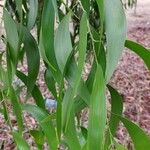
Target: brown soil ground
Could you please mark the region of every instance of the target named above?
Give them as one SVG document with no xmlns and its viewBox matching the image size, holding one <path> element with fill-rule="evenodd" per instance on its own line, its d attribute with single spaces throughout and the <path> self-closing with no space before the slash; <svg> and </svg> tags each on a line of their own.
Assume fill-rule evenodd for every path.
<svg viewBox="0 0 150 150">
<path fill-rule="evenodd" d="M 122 57 L 114 74 L 111 81 L 111 85 L 112 85 L 123 95 L 124 99 L 124 115 L 129 118 L 133 121 L 137 123 L 150 135 L 150 73 L 147 69 L 142 60 L 135 54 L 128 50 L 124 50 Z M 138 5 L 137 3 L 136 12 L 133 8 L 126 11 L 128 23 L 128 38 L 138 42 L 150 49 L 150 0 L 138 0 Z M 0 146 L 2 141 L 7 141 L 4 150 L 13 150 L 14 146 L 10 132 L 9 128 L 4 123 L 3 117 L 0 114 Z M 120 124 L 119 130 L 117 136 L 119 141 L 130 149 L 131 149 L 130 139 L 126 133 L 124 128 Z M 31 117 L 29 118 L 26 117 L 26 122 L 30 128 L 36 127 L 36 123 Z M 40 79 L 40 87 L 43 92 L 45 91 L 43 79 Z M 28 143 L 32 144 L 31 139 L 28 134 L 25 138 L 29 138 Z M 0 42 L 0 49 L 3 49 L 3 46 Z M 13 119 L 15 124 L 15 119 L 12 115 L 12 121 Z M 2 32 L 2 28 L 0 28 L 0 33 Z M 44 93 L 45 96 L 48 93 Z"/>
</svg>

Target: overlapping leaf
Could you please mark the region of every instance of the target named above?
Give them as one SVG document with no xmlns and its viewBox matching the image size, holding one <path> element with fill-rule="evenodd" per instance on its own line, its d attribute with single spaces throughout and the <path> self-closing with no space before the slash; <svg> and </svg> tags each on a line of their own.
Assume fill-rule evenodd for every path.
<svg viewBox="0 0 150 150">
<path fill-rule="evenodd" d="M 28 71 L 27 83 L 28 93 L 30 93 L 34 87 L 35 82 L 37 78 L 39 71 L 40 62 L 40 58 L 38 46 L 36 41 L 32 35 L 31 35 L 27 29 L 24 29 L 24 35 L 25 33 L 24 40 L 24 48 L 26 52 L 27 57 Z"/>
<path fill-rule="evenodd" d="M 69 29 L 69 24 L 71 13 L 69 13 L 69 14 L 65 16 L 59 25 L 59 26 L 56 32 L 55 39 L 55 53 L 57 62 L 60 69 L 63 74 L 64 72 L 64 70 L 67 62 L 72 50 L 72 46 L 70 34 Z"/>
<path fill-rule="evenodd" d="M 13 108 L 13 111 L 16 116 L 17 123 L 18 125 L 18 129 L 20 133 L 22 133 L 23 127 L 23 126 L 22 111 L 20 103 L 17 96 L 16 95 L 15 90 L 13 88 L 12 86 L 10 89 L 10 97 Z"/>
<path fill-rule="evenodd" d="M 109 147 L 111 143 L 110 142 L 110 138 L 111 136 L 115 136 L 115 134 L 117 130 L 118 125 L 120 120 L 115 116 L 112 114 L 116 114 L 122 116 L 123 106 L 123 100 L 121 96 L 114 88 L 109 85 L 106 87 L 108 87 L 111 97 L 111 113 L 112 113 L 110 117 L 109 124 L 109 128 L 106 135 L 105 144 L 105 149 L 109 149 L 107 148 Z"/>
<path fill-rule="evenodd" d="M 21 135 L 21 134 L 15 131 L 12 133 L 15 141 L 17 145 L 18 149 L 23 150 L 30 150 L 29 146 L 22 136 Z"/>
<path fill-rule="evenodd" d="M 45 108 L 45 103 L 42 95 L 37 85 L 34 85 L 34 87 L 31 92 L 32 95 L 35 100 L 35 101 L 37 105 L 38 106 L 43 109 Z M 16 74 L 19 79 L 26 85 L 27 85 L 27 76 L 21 72 L 19 71 L 17 71 Z"/>
<path fill-rule="evenodd" d="M 56 135 L 55 129 L 53 125 L 49 115 L 44 111 L 38 107 L 37 106 L 26 104 L 28 105 L 24 105 L 23 108 L 26 111 L 32 114 L 32 115 L 37 121 L 41 127 L 47 139 L 48 145 L 49 143 L 49 148 L 52 150 L 57 150 L 58 142 Z"/>
<path fill-rule="evenodd" d="M 55 55 L 54 46 L 54 30 L 55 14 L 57 13 L 56 10 L 56 4 L 55 0 L 49 1 L 51 0 L 45 0 L 42 14 L 41 26 L 40 39 L 40 51 L 44 61 L 49 65 L 49 68 L 53 76 L 58 83 L 60 83 L 61 77 L 61 73 L 58 66 Z"/>
<path fill-rule="evenodd" d="M 105 81 L 103 76 L 103 72 L 101 66 L 97 66 L 97 68 L 94 83 L 92 92 L 90 102 L 89 122 L 88 128 L 88 132 L 87 149 L 90 150 L 98 150 L 103 149 L 104 136 L 106 121 L 106 107 L 105 90 Z"/>
<path fill-rule="evenodd" d="M 18 50 L 19 38 L 17 30 L 17 27 L 15 22 L 7 11 L 7 10 L 4 9 L 3 16 L 4 14 L 4 22 L 7 38 L 7 42 L 8 42 L 10 46 L 12 51 L 10 52 L 12 56 L 11 60 L 12 59 L 13 59 L 15 64 L 16 64 L 18 55 Z"/>
<path fill-rule="evenodd" d="M 78 71 L 75 75 L 73 81 L 74 84 L 73 87 L 69 87 L 64 97 L 63 104 L 63 109 L 62 107 L 63 112 L 62 116 L 63 116 L 62 120 L 63 124 L 63 128 L 65 125 L 66 127 L 70 117 L 70 115 L 74 101 L 73 102 L 74 97 L 77 92 L 77 91 L 81 78 L 82 71 L 85 59 L 86 50 L 87 40 L 87 20 L 86 13 L 83 13 L 80 25 L 80 31 L 79 48 L 79 60 L 77 69 Z"/>
</svg>

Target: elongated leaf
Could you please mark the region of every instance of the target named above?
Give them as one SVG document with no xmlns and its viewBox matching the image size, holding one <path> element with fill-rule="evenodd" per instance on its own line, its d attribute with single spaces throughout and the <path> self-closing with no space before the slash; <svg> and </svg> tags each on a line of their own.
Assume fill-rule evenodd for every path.
<svg viewBox="0 0 150 150">
<path fill-rule="evenodd" d="M 20 133 L 19 133 L 15 131 L 12 133 L 15 141 L 17 145 L 18 149 L 23 150 L 30 150 L 29 146 L 23 138 Z"/>
<path fill-rule="evenodd" d="M 49 148 L 52 150 L 57 150 L 58 143 L 56 135 L 55 128 L 54 128 L 50 119 L 50 116 L 44 111 L 38 107 L 37 106 L 26 104 L 28 105 L 24 105 L 23 108 L 26 111 L 32 114 L 32 115 L 37 121 L 41 127 L 44 133 L 47 138 L 48 144 L 49 144 Z"/>
<path fill-rule="evenodd" d="M 107 150 L 109 147 L 111 143 L 110 139 L 110 135 L 111 136 L 115 136 L 115 132 L 116 133 L 119 122 L 120 121 L 116 116 L 112 115 L 113 113 L 118 115 L 121 116 L 122 116 L 123 108 L 123 100 L 121 96 L 114 88 L 109 85 L 106 87 L 108 87 L 111 97 L 111 112 L 112 112 L 109 122 L 109 130 L 107 132 L 105 140 L 105 149 Z M 110 134 L 111 131 L 111 135 Z"/>
<path fill-rule="evenodd" d="M 150 71 L 150 51 L 147 50 L 149 49 L 147 49 L 141 45 L 135 42 L 128 40 L 126 40 L 125 45 L 125 46 L 134 52 L 143 59 L 143 60 L 147 66 Z"/>
<path fill-rule="evenodd" d="M 22 0 L 15 0 L 17 9 L 20 19 L 21 22 L 22 19 Z"/>
<path fill-rule="evenodd" d="M 101 69 L 100 65 L 96 67 L 98 68 L 97 69 L 94 82 L 93 88 L 90 101 L 90 106 L 89 119 L 88 132 L 87 149 L 90 150 L 98 150 L 103 149 L 104 136 L 106 121 L 106 109 L 105 92 L 105 85 L 102 68 Z"/>
<path fill-rule="evenodd" d="M 90 0 L 81 0 L 81 2 L 84 8 L 87 13 L 87 15 L 89 15 L 90 9 Z"/>
<path fill-rule="evenodd" d="M 100 28 L 101 26 L 100 31 L 100 36 L 99 41 L 100 39 L 100 43 L 101 45 L 101 41 L 103 30 L 104 16 L 104 1 L 106 0 L 96 0 L 98 6 L 100 19 Z"/>
<path fill-rule="evenodd" d="M 40 51 L 42 56 L 44 60 L 49 66 L 49 68 L 53 76 L 58 83 L 60 83 L 61 77 L 61 73 L 58 66 L 55 55 L 54 48 L 54 29 L 55 15 L 55 11 L 54 4 L 57 2 L 53 2 L 56 0 L 45 0 L 42 14 L 41 26 L 40 41 Z"/>
<path fill-rule="evenodd" d="M 70 12 L 69 14 L 64 17 L 59 26 L 56 33 L 55 38 L 55 53 L 57 62 L 60 69 L 63 74 L 64 70 L 64 69 L 66 65 L 68 59 L 71 53 L 72 49 L 71 39 L 69 29 L 69 22 L 71 14 Z"/>
<path fill-rule="evenodd" d="M 134 148 L 137 150 L 145 150 L 150 148 L 150 137 L 147 135 L 146 134 L 142 129 L 132 122 L 125 118 L 118 116 L 118 117 L 122 122 L 125 126 L 129 133 L 131 138 L 132 138 L 133 144 L 134 144 Z"/>
<path fill-rule="evenodd" d="M 59 22 L 59 16 L 58 11 L 57 0 L 52 0 L 52 2 L 55 12 L 55 14 Z"/>
<path fill-rule="evenodd" d="M 4 13 L 3 11 L 4 17 L 4 22 L 7 38 L 7 40 L 11 48 L 11 54 L 13 58 L 15 63 L 16 63 L 18 54 L 18 49 L 19 39 L 17 29 L 16 23 L 14 21 L 11 17 L 9 13 L 4 9 Z"/>
<path fill-rule="evenodd" d="M 124 48 L 124 45 L 126 37 L 126 20 L 124 12 L 121 1 L 119 0 L 106 0 L 104 1 L 105 19 L 105 28 L 106 32 L 107 50 L 107 54 L 106 58 L 107 62 L 106 67 L 106 77 L 107 83 L 108 83 L 113 73 L 121 55 Z"/>
<path fill-rule="evenodd" d="M 78 64 L 79 76 L 82 76 L 81 75 L 84 64 L 85 59 L 86 57 L 86 53 L 87 39 L 87 16 L 85 12 L 84 11 L 81 19 L 80 26 L 79 41 L 79 60 Z M 78 77 L 80 78 L 82 77 L 80 77 Z"/>
<path fill-rule="evenodd" d="M 31 92 L 32 95 L 35 100 L 35 101 L 37 105 L 38 106 L 43 109 L 45 109 L 45 103 L 42 95 L 37 85 L 34 85 L 34 87 L 32 91 Z M 16 71 L 16 74 L 19 79 L 26 85 L 27 85 L 27 76 L 21 72 L 20 71 Z"/>
<path fill-rule="evenodd" d="M 93 37 L 96 41 L 92 41 L 94 42 L 94 46 L 97 58 L 97 59 L 103 70 L 105 76 L 106 66 L 106 54 L 104 46 L 104 44 L 100 43 L 99 36 L 100 38 L 100 34 L 93 28 L 91 28 L 92 33 Z"/>
<path fill-rule="evenodd" d="M 115 89 L 108 85 L 108 88 L 110 92 L 111 96 L 111 112 L 118 115 L 122 116 L 123 108 L 123 100 L 121 96 Z M 112 135 L 114 136 L 116 132 L 119 121 L 119 119 L 112 115 L 111 116 L 109 124 L 110 130 Z"/>
<path fill-rule="evenodd" d="M 0 104 L 2 105 L 3 109 L 0 109 L 0 111 L 4 116 L 6 122 L 9 120 L 7 108 L 5 102 L 3 98 L 3 95 L 0 89 Z"/>
<path fill-rule="evenodd" d="M 16 97 L 16 93 L 13 88 L 12 86 L 10 89 L 10 97 L 13 108 L 13 111 L 16 116 L 17 123 L 18 125 L 18 129 L 21 135 L 23 129 L 23 125 L 22 112 L 21 106 L 17 96 Z"/>
<path fill-rule="evenodd" d="M 24 48 L 26 52 L 27 57 L 28 71 L 27 83 L 28 93 L 29 93 L 33 90 L 34 86 L 35 83 L 39 72 L 40 61 L 39 50 L 36 42 L 34 38 L 29 32 L 29 31 L 25 29 L 24 32 L 25 32 L 24 47 Z"/>
<path fill-rule="evenodd" d="M 43 148 L 44 141 L 44 137 L 45 137 L 42 131 L 43 130 L 31 130 L 30 133 L 34 138 L 36 145 L 37 143 L 38 149 L 38 150 L 42 150 Z"/>
<path fill-rule="evenodd" d="M 42 15 L 41 28 L 42 33 L 40 34 L 42 35 L 41 38 L 42 38 L 41 41 L 42 41 L 45 53 L 46 56 L 49 62 L 53 65 L 54 65 L 54 68 L 56 68 L 55 64 L 56 62 L 54 50 L 54 25 L 55 17 L 55 13 L 52 1 L 48 0 L 45 0 L 44 3 L 43 11 Z"/>
<path fill-rule="evenodd" d="M 47 69 L 45 73 L 45 81 L 47 85 L 48 88 L 55 98 L 56 100 L 57 98 L 57 94 L 55 84 L 56 83 L 50 71 L 50 70 Z"/>
<path fill-rule="evenodd" d="M 33 28 L 34 25 L 37 17 L 38 9 L 38 0 L 29 0 L 29 9 L 28 20 L 28 24 L 27 25 L 29 30 Z"/>
<path fill-rule="evenodd" d="M 14 75 L 15 75 L 16 68 L 15 64 L 16 66 L 16 62 L 13 63 L 11 57 L 12 59 L 10 52 L 11 50 L 12 52 L 12 48 L 7 44 L 6 51 L 6 56 L 7 68 L 7 72 L 6 73 L 7 77 L 5 78 L 6 77 L 2 78 L 5 79 L 3 80 L 7 82 L 4 82 L 8 84 L 7 85 L 9 88 L 11 86 Z M 3 75 L 5 75 L 5 71 L 4 70 Z"/>
<path fill-rule="evenodd" d="M 76 83 L 75 79 L 77 74 L 79 74 L 79 72 L 77 66 L 77 65 L 74 59 L 71 59 L 69 63 L 68 64 L 68 65 L 66 69 L 66 78 L 68 81 L 71 87 L 74 87 Z M 81 79 L 80 84 L 77 90 L 78 95 L 80 95 L 80 97 L 84 100 L 86 104 L 89 104 L 90 98 L 90 94 L 86 86 L 84 81 Z"/>
<path fill-rule="evenodd" d="M 81 20 L 80 27 L 80 31 L 79 48 L 79 60 L 77 68 L 78 72 L 75 75 L 73 79 L 73 81 L 74 85 L 71 87 L 69 87 L 68 91 L 64 98 L 63 102 L 63 106 L 62 108 L 63 112 L 62 116 L 63 122 L 62 120 L 63 124 L 63 128 L 66 125 L 67 126 L 68 121 L 70 117 L 70 115 L 74 101 L 73 102 L 74 98 L 74 97 L 77 92 L 78 87 L 80 83 L 82 71 L 84 64 L 86 52 L 87 38 L 87 22 L 86 13 L 83 13 Z"/>
<path fill-rule="evenodd" d="M 66 92 L 63 99 L 62 110 L 62 125 L 64 132 L 66 130 L 70 116 L 70 114 L 72 109 L 73 101 L 72 103 L 73 99 L 72 101 L 73 95 L 74 93 L 72 88 L 70 87 L 69 87 Z"/>
<path fill-rule="evenodd" d="M 78 140 L 75 124 L 74 111 L 73 110 L 75 109 L 72 109 L 69 120 L 67 128 L 64 134 L 65 136 L 65 140 L 68 145 L 70 150 L 81 150 L 81 145 L 80 147 L 79 138 Z"/>
</svg>

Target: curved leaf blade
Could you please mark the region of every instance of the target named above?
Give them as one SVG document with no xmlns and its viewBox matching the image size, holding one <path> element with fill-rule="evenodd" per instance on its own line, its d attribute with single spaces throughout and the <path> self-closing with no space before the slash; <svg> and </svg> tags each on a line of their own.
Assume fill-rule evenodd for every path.
<svg viewBox="0 0 150 150">
<path fill-rule="evenodd" d="M 10 89 L 10 96 L 13 108 L 13 111 L 16 116 L 17 123 L 18 125 L 18 129 L 20 133 L 22 133 L 23 127 L 22 111 L 22 109 L 19 101 L 17 95 L 16 97 L 16 93 L 14 89 L 13 88 L 12 86 Z"/>
<path fill-rule="evenodd" d="M 138 126 L 132 122 L 125 118 L 118 116 L 118 117 L 122 122 L 128 131 L 133 142 L 134 146 L 135 149 L 138 150 L 145 150 L 150 148 L 150 137 Z"/>
<path fill-rule="evenodd" d="M 49 114 L 48 114 L 44 111 L 38 107 L 33 105 L 27 104 L 25 105 L 23 105 L 23 109 L 31 114 L 37 121 L 41 127 L 44 133 L 47 138 L 48 144 L 49 144 L 49 148 L 52 150 L 57 150 L 58 142 L 58 140 L 56 136 L 56 132 L 51 120 Z"/>
<path fill-rule="evenodd" d="M 37 143 L 38 149 L 38 150 L 42 150 L 43 149 L 44 139 L 45 137 L 42 131 L 43 130 L 31 130 L 30 133 L 34 138 L 36 145 Z"/>
<path fill-rule="evenodd" d="M 67 13 L 69 14 L 65 16 L 59 25 L 59 26 L 56 33 L 55 38 L 54 44 L 55 50 L 55 54 L 58 65 L 62 73 L 63 73 L 68 59 L 70 55 L 72 50 L 72 46 L 70 34 L 69 29 L 69 24 L 71 13 Z"/>
<path fill-rule="evenodd" d="M 63 109 L 63 114 L 62 112 L 63 117 L 61 118 L 63 118 L 62 123 L 63 121 L 63 126 L 67 126 L 68 121 L 70 117 L 71 110 L 74 102 L 74 97 L 77 92 L 77 90 L 80 84 L 81 79 L 82 71 L 84 64 L 86 53 L 87 37 L 87 17 L 85 12 L 84 12 L 81 19 L 80 25 L 79 48 L 79 60 L 75 75 L 73 76 L 72 80 L 73 86 L 68 88 L 68 89 L 64 97 L 63 103 L 62 107 L 63 105 L 62 111 Z"/>
<path fill-rule="evenodd" d="M 48 68 L 45 72 L 44 79 L 45 77 L 45 82 L 49 90 L 53 95 L 55 98 L 56 100 L 57 98 L 57 93 L 56 89 L 55 84 L 56 83 L 49 69 Z"/>
<path fill-rule="evenodd" d="M 55 55 L 54 48 L 54 30 L 55 14 L 57 13 L 56 10 L 56 4 L 55 0 L 45 0 L 44 3 L 42 15 L 41 27 L 40 36 L 40 50 L 43 60 L 47 63 L 52 74 L 55 80 L 59 83 L 60 83 L 61 79 L 61 73 L 59 69 Z"/>
<path fill-rule="evenodd" d="M 15 0 L 16 4 L 16 6 L 20 19 L 21 22 L 22 20 L 22 0 Z"/>
<path fill-rule="evenodd" d="M 109 85 L 107 86 L 110 92 L 111 96 L 111 112 L 120 116 L 122 116 L 123 108 L 123 100 L 121 96 L 114 88 Z M 114 136 L 116 132 L 118 124 L 119 124 L 119 119 L 113 115 L 111 115 L 109 123 L 110 130 L 112 135 Z"/>
<path fill-rule="evenodd" d="M 27 83 L 28 93 L 29 93 L 33 90 L 34 86 L 35 83 L 39 72 L 40 60 L 40 58 L 38 46 L 36 41 L 32 35 L 31 35 L 27 29 L 24 29 L 25 36 L 24 43 L 24 48 L 26 52 L 27 57 L 28 71 Z"/>
<path fill-rule="evenodd" d="M 103 75 L 103 73 L 102 69 L 100 65 L 98 65 L 97 68 L 96 72 L 95 77 L 93 88 L 90 101 L 90 105 L 89 120 L 88 131 L 87 148 L 89 150 L 98 150 L 103 149 L 104 136 L 106 121 L 106 106 L 105 89 L 105 83 Z"/>
<path fill-rule="evenodd" d="M 23 138 L 18 132 L 15 131 L 12 133 L 18 148 L 18 149 L 23 150 L 30 150 L 29 146 L 25 140 Z"/>
<path fill-rule="evenodd" d="M 27 26 L 30 31 L 33 27 L 36 21 L 37 16 L 38 12 L 38 0 L 29 0 L 29 7 L 28 20 Z"/>
<path fill-rule="evenodd" d="M 149 70 L 150 70 L 150 51 L 147 50 L 149 49 L 147 49 L 141 45 L 135 42 L 128 40 L 127 39 L 125 43 L 125 47 L 126 47 L 134 52 L 139 56 L 142 58 L 146 65 Z"/>
<path fill-rule="evenodd" d="M 34 87 L 32 91 L 31 92 L 32 95 L 37 105 L 38 106 L 43 109 L 45 109 L 45 103 L 42 95 L 37 85 L 34 85 Z M 27 76 L 21 72 L 17 70 L 16 73 L 17 77 L 26 85 L 27 85 Z"/>
<path fill-rule="evenodd" d="M 76 129 L 75 122 L 74 109 L 72 109 L 71 112 L 69 120 L 68 125 L 64 134 L 65 136 L 65 140 L 69 147 L 69 149 L 74 150 L 81 150 L 81 148 L 77 134 Z"/>
<path fill-rule="evenodd" d="M 15 63 L 17 60 L 18 52 L 19 38 L 17 30 L 17 27 L 15 22 L 7 11 L 7 10 L 4 9 L 3 16 L 4 14 L 4 24 L 6 32 L 8 42 L 10 46 L 12 51 L 11 52 L 11 56 L 12 54 L 14 61 L 15 59 Z"/>
<path fill-rule="evenodd" d="M 113 73 L 121 55 L 124 48 L 124 45 L 126 37 L 126 20 L 122 4 L 120 0 L 106 0 L 104 1 L 105 23 L 106 36 L 107 46 L 107 50 L 106 61 L 107 59 L 106 66 L 106 79 L 107 83 L 108 83 Z"/>
<path fill-rule="evenodd" d="M 111 143 L 110 138 L 110 136 L 116 136 L 115 135 L 120 119 L 119 119 L 114 115 L 112 114 L 118 114 L 116 115 L 122 116 L 123 108 L 123 101 L 122 97 L 114 88 L 109 85 L 106 86 L 108 87 L 111 97 L 111 114 L 109 122 L 109 128 L 106 135 L 105 142 L 105 150 L 106 148 L 107 150 Z M 110 134 L 111 131 L 111 135 Z"/>
</svg>

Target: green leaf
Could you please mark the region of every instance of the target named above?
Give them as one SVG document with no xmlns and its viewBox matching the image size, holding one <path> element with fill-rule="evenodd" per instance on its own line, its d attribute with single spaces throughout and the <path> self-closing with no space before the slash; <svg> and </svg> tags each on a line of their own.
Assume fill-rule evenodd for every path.
<svg viewBox="0 0 150 150">
<path fill-rule="evenodd" d="M 0 108 L 0 111 L 4 116 L 6 123 L 9 119 L 8 113 L 5 101 L 3 97 L 3 95 L 0 89 L 0 104 L 2 105 L 3 109 Z"/>
<path fill-rule="evenodd" d="M 16 6 L 20 19 L 21 22 L 22 19 L 22 0 L 15 0 Z"/>
<path fill-rule="evenodd" d="M 55 55 L 54 48 L 54 29 L 55 15 L 55 11 L 54 4 L 55 4 L 54 0 L 45 0 L 44 3 L 42 15 L 41 25 L 40 40 L 40 50 L 43 60 L 47 63 L 52 74 L 55 79 L 58 83 L 60 83 L 61 77 L 61 73 L 58 66 Z"/>
<path fill-rule="evenodd" d="M 21 106 L 17 96 L 15 95 L 17 95 L 14 89 L 12 88 L 14 87 L 10 87 L 10 97 L 13 108 L 13 111 L 16 116 L 17 123 L 18 125 L 18 129 L 21 135 L 23 129 L 23 125 L 22 112 Z"/>
<path fill-rule="evenodd" d="M 45 79 L 45 82 L 49 90 L 53 95 L 55 98 L 56 100 L 57 98 L 57 93 L 56 89 L 55 84 L 56 83 L 49 69 L 48 68 L 45 72 L 45 77 L 44 75 Z"/>
<path fill-rule="evenodd" d="M 34 86 L 35 83 L 39 72 L 40 60 L 40 58 L 38 46 L 35 39 L 34 38 L 27 29 L 24 29 L 25 36 L 24 43 L 24 48 L 26 52 L 27 57 L 28 71 L 27 83 L 28 93 L 29 93 L 33 90 Z"/>
<path fill-rule="evenodd" d="M 97 58 L 98 62 L 101 66 L 103 70 L 103 71 L 105 75 L 106 67 L 106 54 L 104 46 L 104 44 L 100 43 L 99 39 L 100 35 L 94 28 L 91 28 L 93 37 L 96 41 L 92 41 L 94 42 L 94 46 Z"/>
<path fill-rule="evenodd" d="M 56 135 L 56 132 L 51 120 L 49 114 L 48 114 L 44 111 L 38 107 L 33 105 L 27 104 L 28 105 L 24 105 L 23 108 L 24 110 L 28 112 L 34 117 L 41 127 L 47 139 L 47 141 L 49 145 L 49 149 L 53 150 L 57 150 L 58 142 Z"/>
<path fill-rule="evenodd" d="M 6 52 L 6 56 L 7 68 L 7 72 L 4 71 L 3 74 L 4 76 L 6 72 L 7 77 L 2 78 L 5 80 L 2 80 L 6 83 L 4 84 L 8 84 L 4 86 L 8 87 L 6 86 L 10 87 L 12 83 L 13 78 L 15 74 L 16 68 L 16 62 L 14 62 L 15 60 L 13 62 L 12 58 L 13 59 L 10 54 L 10 53 L 12 50 L 12 49 L 7 43 Z"/>
<path fill-rule="evenodd" d="M 116 143 L 118 144 L 115 144 L 116 150 L 127 150 L 127 148 L 126 148 L 120 144 Z"/>
<path fill-rule="evenodd" d="M 38 12 L 38 0 L 29 0 L 29 8 L 28 21 L 27 25 L 29 30 L 31 30 L 33 27 L 36 21 L 37 16 Z"/>
<path fill-rule="evenodd" d="M 104 22 L 104 12 L 105 14 L 104 9 L 105 9 L 104 6 L 104 0 L 96 0 L 97 4 L 98 4 L 99 14 L 100 18 L 99 16 L 100 20 L 99 19 L 100 23 L 100 35 L 99 39 L 100 47 L 101 45 L 102 41 L 101 43 L 103 34 Z"/>
<path fill-rule="evenodd" d="M 150 51 L 147 50 L 149 49 L 147 49 L 141 45 L 135 42 L 128 40 L 127 39 L 125 43 L 125 47 L 126 47 L 134 52 L 143 59 L 143 60 L 147 66 L 150 71 Z"/>
<path fill-rule="evenodd" d="M 86 128 L 81 126 L 80 129 L 81 127 L 81 131 L 84 138 L 87 139 L 88 131 Z"/>
<path fill-rule="evenodd" d="M 105 149 L 107 150 L 111 143 L 110 139 L 110 135 L 111 136 L 115 136 L 115 134 L 117 130 L 118 125 L 120 120 L 114 115 L 112 114 L 118 114 L 116 115 L 122 116 L 123 108 L 123 99 L 121 95 L 112 87 L 109 85 L 106 86 L 108 87 L 111 97 L 111 114 L 109 122 L 109 128 L 106 135 L 105 142 Z M 111 135 L 110 134 L 111 131 Z"/>
<path fill-rule="evenodd" d="M 38 106 L 43 109 L 45 109 L 45 103 L 42 95 L 37 85 L 34 85 L 34 87 L 32 91 L 31 92 L 32 95 L 35 100 L 35 101 L 37 105 Z M 27 85 L 27 76 L 21 72 L 17 70 L 16 73 L 17 77 L 26 85 Z"/>
<path fill-rule="evenodd" d="M 72 83 L 74 83 L 74 85 L 68 89 L 64 97 L 63 102 L 62 108 L 63 112 L 62 115 L 63 117 L 62 116 L 63 127 L 66 126 L 67 126 L 68 121 L 70 117 L 71 110 L 74 102 L 74 97 L 77 92 L 77 90 L 81 80 L 82 71 L 84 64 L 86 53 L 87 37 L 87 18 L 86 13 L 83 13 L 80 24 L 80 28 L 79 45 L 79 60 L 77 68 L 77 71 L 73 79 Z"/>
<path fill-rule="evenodd" d="M 6 32 L 7 37 L 7 41 L 9 44 L 11 48 L 11 54 L 13 58 L 15 63 L 16 63 L 18 55 L 18 49 L 19 39 L 18 35 L 17 28 L 16 24 L 8 12 L 4 9 L 3 16 L 4 14 L 4 24 Z"/>
<path fill-rule="evenodd" d="M 106 67 L 106 79 L 107 83 L 108 83 L 117 65 L 123 50 L 126 37 L 126 20 L 122 4 L 120 0 L 106 0 L 104 1 L 105 19 L 105 27 L 106 33 L 107 49 L 107 53 L 106 58 L 107 62 Z"/>
<path fill-rule="evenodd" d="M 87 16 L 85 12 L 84 11 L 81 19 L 80 26 L 79 41 L 79 47 L 78 45 L 79 51 L 79 59 L 78 64 L 79 76 L 82 76 L 81 75 L 82 71 L 84 64 L 84 63 L 86 56 L 87 39 L 87 29 L 88 31 L 87 26 Z M 80 77 L 78 77 L 80 78 L 82 77 Z"/>
<path fill-rule="evenodd" d="M 19 133 L 15 131 L 12 132 L 14 133 L 12 133 L 15 141 L 19 150 L 30 150 L 29 146 L 23 138 L 20 133 Z"/>
<path fill-rule="evenodd" d="M 42 131 L 43 130 L 30 130 L 30 134 L 34 137 L 34 140 L 37 145 L 39 150 L 42 150 L 43 148 L 44 141 L 44 137 L 45 137 Z"/>
<path fill-rule="evenodd" d="M 75 124 L 75 120 L 74 111 L 73 112 L 74 109 L 71 110 L 71 111 L 69 120 L 68 125 L 64 134 L 65 138 L 65 141 L 68 145 L 70 150 L 81 150 L 81 148 L 78 137 L 77 136 L 76 128 Z"/>
<path fill-rule="evenodd" d="M 89 119 L 88 130 L 87 148 L 89 150 L 98 150 L 103 149 L 104 136 L 106 121 L 106 113 L 107 115 L 106 109 L 105 87 L 105 82 L 104 80 L 103 73 L 102 69 L 100 65 L 98 65 L 97 68 L 96 72 L 95 77 L 93 88 L 90 101 Z"/>
<path fill-rule="evenodd" d="M 73 104 L 73 96 L 74 92 L 72 88 L 70 86 L 65 93 L 63 100 L 62 107 L 62 127 L 64 131 L 66 130 L 70 117 L 71 112 Z"/>
<path fill-rule="evenodd" d="M 119 93 L 112 87 L 108 85 L 109 86 L 107 86 L 111 95 L 111 112 L 118 115 L 122 116 L 123 108 L 123 99 L 121 95 L 119 95 Z M 114 136 L 116 132 L 118 124 L 119 124 L 119 119 L 113 115 L 111 115 L 109 123 L 110 130 L 112 135 Z"/>
<path fill-rule="evenodd" d="M 90 0 L 81 0 L 81 2 L 84 8 L 87 13 L 87 15 L 89 15 L 90 9 Z"/>
<path fill-rule="evenodd" d="M 46 58 L 47 58 L 49 62 L 53 65 L 55 65 L 56 61 L 55 57 L 54 48 L 54 25 L 55 17 L 55 13 L 52 1 L 48 0 L 45 0 L 44 3 L 42 15 L 41 26 L 41 41 L 43 44 L 44 49 Z M 53 67 L 56 68 L 55 66 Z"/>
<path fill-rule="evenodd" d="M 150 138 L 142 129 L 132 122 L 125 118 L 118 116 L 117 116 L 122 122 L 128 131 L 133 142 L 134 146 L 135 149 L 138 150 L 145 150 L 150 148 Z"/>
<path fill-rule="evenodd" d="M 55 39 L 54 44 L 55 42 L 55 54 L 58 65 L 62 73 L 64 73 L 64 70 L 68 59 L 70 55 L 72 50 L 72 46 L 70 34 L 69 29 L 69 22 L 71 14 L 72 13 L 68 13 L 63 19 L 59 25 L 57 30 L 56 32 Z"/>
<path fill-rule="evenodd" d="M 53 5 L 55 12 L 55 14 L 59 22 L 58 8 L 57 4 L 57 0 L 52 0 Z"/>
</svg>

